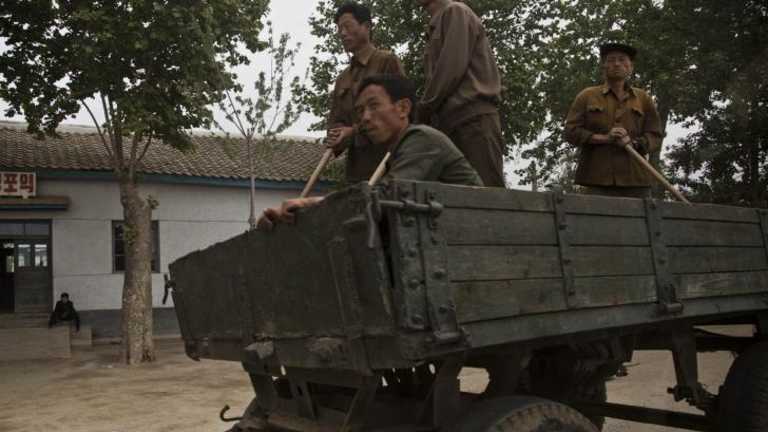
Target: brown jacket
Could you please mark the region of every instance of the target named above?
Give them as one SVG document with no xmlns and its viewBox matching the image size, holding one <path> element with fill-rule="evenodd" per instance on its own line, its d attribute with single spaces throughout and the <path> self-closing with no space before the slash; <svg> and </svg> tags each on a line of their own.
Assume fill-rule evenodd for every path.
<svg viewBox="0 0 768 432">
<path fill-rule="evenodd" d="M 501 87 L 500 74 L 485 31 L 481 21 L 466 4 L 458 2 L 449 2 L 446 6 L 431 18 L 429 25 L 429 39 L 425 49 L 425 73 L 427 77 L 423 96 L 418 108 L 418 117 L 420 122 L 429 124 L 449 134 L 455 128 L 473 117 L 483 114 L 496 113 L 500 99 Z"/>
<path fill-rule="evenodd" d="M 373 48 L 359 57 L 353 57 L 349 65 L 337 78 L 331 97 L 331 108 L 327 121 L 328 129 L 343 126 L 355 127 L 357 120 L 354 105 L 358 86 L 365 77 L 378 74 L 404 74 L 402 67 L 397 57 L 392 52 Z M 369 178 L 385 154 L 385 150 L 372 144 L 363 134 L 356 134 L 344 143 L 340 153 L 347 149 L 346 176 L 348 184 L 370 179 Z"/>
<path fill-rule="evenodd" d="M 652 178 L 624 149 L 614 145 L 594 145 L 589 142 L 592 134 L 607 134 L 615 126 L 624 127 L 644 155 L 660 149 L 662 138 L 661 122 L 653 100 L 645 91 L 634 87 L 627 86 L 626 97 L 623 101 L 619 100 L 606 84 L 585 89 L 577 96 L 570 109 L 566 120 L 565 131 L 565 139 L 580 149 L 578 166 L 575 178 L 577 184 L 588 186 L 614 186 L 635 187 L 650 186 L 653 182 Z"/>
</svg>

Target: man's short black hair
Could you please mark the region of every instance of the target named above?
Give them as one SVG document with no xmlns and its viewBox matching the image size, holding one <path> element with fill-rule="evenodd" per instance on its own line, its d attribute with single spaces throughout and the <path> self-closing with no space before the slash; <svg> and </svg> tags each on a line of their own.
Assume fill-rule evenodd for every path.
<svg viewBox="0 0 768 432">
<path fill-rule="evenodd" d="M 348 1 L 341 5 L 336 12 L 334 21 L 337 25 L 342 15 L 350 13 L 360 25 L 365 23 L 372 24 L 372 16 L 369 8 L 356 2 Z"/>
<path fill-rule="evenodd" d="M 393 103 L 403 99 L 408 99 L 415 107 L 415 86 L 413 82 L 404 76 L 396 74 L 378 74 L 367 77 L 363 79 L 358 88 L 358 95 L 367 87 L 371 85 L 378 85 L 384 88 L 384 89 L 389 96 Z"/>
<path fill-rule="evenodd" d="M 69 298 L 69 294 L 66 292 L 62 292 L 64 293 L 61 293 L 60 297 L 62 298 L 67 297 L 65 298 Z"/>
<path fill-rule="evenodd" d="M 621 43 L 606 43 L 600 46 L 600 58 L 602 62 L 608 54 L 614 52 L 620 52 L 626 54 L 633 62 L 637 54 L 637 49 L 627 44 Z"/>
</svg>

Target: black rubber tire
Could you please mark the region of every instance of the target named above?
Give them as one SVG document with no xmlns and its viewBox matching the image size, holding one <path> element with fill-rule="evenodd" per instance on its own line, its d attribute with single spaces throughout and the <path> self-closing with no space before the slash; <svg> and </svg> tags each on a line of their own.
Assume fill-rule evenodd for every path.
<svg viewBox="0 0 768 432">
<path fill-rule="evenodd" d="M 597 432 L 596 427 L 585 417 L 577 411 L 565 405 L 549 400 L 526 396 L 510 396 L 480 401 L 473 405 L 454 430 L 454 432 Z"/>
<path fill-rule="evenodd" d="M 578 380 L 565 370 L 556 369 L 552 370 L 546 369 L 530 371 L 521 389 L 524 393 L 535 396 L 568 404 L 574 401 L 602 403 L 607 401 L 607 394 L 606 377 L 613 375 L 613 366 L 606 366 L 605 369 L 596 370 L 588 380 Z M 606 419 L 602 416 L 590 416 L 585 416 L 594 423 L 598 431 L 602 431 Z"/>
<path fill-rule="evenodd" d="M 717 414 L 717 432 L 768 432 L 768 342 L 761 342 L 750 347 L 737 357 L 727 374 L 725 382 L 720 391 Z"/>
</svg>

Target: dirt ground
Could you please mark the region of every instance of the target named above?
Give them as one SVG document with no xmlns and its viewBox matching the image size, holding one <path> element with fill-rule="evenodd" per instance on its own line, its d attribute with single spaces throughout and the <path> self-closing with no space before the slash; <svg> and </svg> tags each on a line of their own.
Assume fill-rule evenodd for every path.
<svg viewBox="0 0 768 432">
<path fill-rule="evenodd" d="M 164 340 L 158 344 L 158 361 L 154 364 L 129 368 L 116 363 L 117 347 L 113 345 L 96 346 L 93 350 L 75 351 L 72 359 L 60 361 L 33 361 L 0 363 L 0 432 L 44 431 L 49 432 L 208 432 L 225 430 L 227 426 L 218 420 L 218 412 L 226 404 L 232 406 L 232 414 L 241 413 L 253 395 L 246 375 L 237 363 L 211 361 L 195 362 L 185 356 L 181 342 Z M 671 357 L 665 352 L 646 352 L 636 354 L 634 362 L 628 365 L 629 376 L 609 382 L 609 399 L 614 402 L 635 404 L 658 408 L 685 409 L 684 404 L 676 404 L 666 390 L 674 380 Z M 732 360 L 729 354 L 702 354 L 702 380 L 712 392 L 716 392 Z M 605 432 L 669 432 L 673 429 L 609 420 Z M 487 382 L 487 375 L 481 370 L 468 369 L 462 373 L 462 389 L 479 392 Z"/>
</svg>

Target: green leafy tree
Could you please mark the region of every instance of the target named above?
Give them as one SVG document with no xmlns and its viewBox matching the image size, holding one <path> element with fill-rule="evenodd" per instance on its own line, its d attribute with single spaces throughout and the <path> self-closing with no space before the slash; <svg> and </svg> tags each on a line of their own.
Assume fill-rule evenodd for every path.
<svg viewBox="0 0 768 432">
<path fill-rule="evenodd" d="M 598 58 L 598 45 L 608 41 L 626 41 L 640 49 L 633 85 L 646 89 L 654 96 L 664 126 L 692 120 L 702 128 L 711 117 L 716 122 L 715 107 L 732 100 L 742 107 L 739 115 L 759 120 L 758 99 L 765 74 L 758 64 L 765 59 L 766 3 L 755 0 L 718 1 L 714 0 L 567 0 L 555 2 L 542 2 L 531 0 L 466 0 L 484 22 L 502 74 L 504 89 L 500 108 L 508 157 L 522 159 L 518 173 L 524 184 L 536 180 L 538 184 L 573 190 L 571 177 L 575 149 L 562 140 L 563 122 L 572 101 L 581 89 L 602 82 Z M 423 83 L 422 58 L 427 17 L 413 0 L 363 0 L 375 12 L 373 38 L 380 47 L 392 49 L 400 55 L 409 74 L 419 84 Z M 324 117 L 327 111 L 328 91 L 344 63 L 340 45 L 336 39 L 333 14 L 340 1 L 321 0 L 311 21 L 313 34 L 320 38 L 312 62 L 312 86 L 304 88 L 302 102 L 316 115 Z M 679 162 L 661 160 L 661 152 L 651 155 L 652 162 L 662 169 L 671 162 L 669 174 L 683 172 Z M 681 155 L 674 143 L 666 142 L 664 148 L 676 150 L 671 155 Z M 739 93 L 750 99 L 750 103 L 738 102 Z M 752 87 L 744 88 L 743 82 L 752 83 Z M 696 149 L 690 142 L 686 148 Z"/>
<path fill-rule="evenodd" d="M 269 59 L 269 70 L 260 72 L 250 91 L 246 91 L 242 85 L 238 84 L 231 90 L 226 90 L 226 98 L 219 103 L 219 107 L 225 114 L 226 120 L 233 125 L 246 142 L 248 171 L 250 175 L 250 201 L 248 222 L 251 230 L 256 228 L 255 200 L 254 145 L 268 146 L 273 144 L 277 136 L 293 125 L 299 118 L 301 113 L 296 109 L 300 88 L 299 76 L 292 76 L 292 70 L 295 65 L 295 58 L 302 44 L 290 45 L 290 34 L 283 33 L 275 40 L 272 24 L 268 21 L 267 26 L 268 37 L 265 52 Z M 217 122 L 218 129 L 225 131 L 223 126 Z"/>
<path fill-rule="evenodd" d="M 503 119 L 503 133 L 510 149 L 536 138 L 544 123 L 546 111 L 533 86 L 539 74 L 533 49 L 539 44 L 538 37 L 547 27 L 540 24 L 536 17 L 543 17 L 550 7 L 549 2 L 494 0 L 473 0 L 467 2 L 483 20 L 503 75 L 504 94 L 500 112 Z M 376 46 L 392 50 L 399 55 L 407 74 L 421 87 L 424 82 L 422 55 L 424 49 L 428 16 L 414 0 L 363 0 L 359 2 L 370 7 L 374 16 L 372 38 Z M 346 58 L 336 34 L 334 13 L 343 0 L 319 0 L 315 14 L 310 20 L 313 35 L 319 38 L 310 66 L 312 83 L 302 90 L 302 103 L 307 109 L 320 118 L 325 118 L 329 109 L 329 92 L 336 78 L 346 64 Z M 326 126 L 321 122 L 315 126 L 321 130 Z"/>
<path fill-rule="evenodd" d="M 6 115 L 24 114 L 31 133 L 54 135 L 60 122 L 83 108 L 90 113 L 110 157 L 119 188 L 125 218 L 126 262 L 122 304 L 122 340 L 124 360 L 129 364 L 153 360 L 151 273 L 151 213 L 158 203 L 150 196 L 142 196 L 139 187 L 141 162 L 151 145 L 170 145 L 180 149 L 190 148 L 191 142 L 186 130 L 208 126 L 212 119 L 211 105 L 222 99 L 224 90 L 233 87 L 232 67 L 249 61 L 237 48 L 256 51 L 264 47 L 259 38 L 261 19 L 267 10 L 268 0 L 234 0 L 202 2 L 163 2 L 140 0 L 42 2 L 26 0 L 0 0 L 0 37 L 7 49 L 0 55 L 0 97 L 9 103 Z M 104 121 L 97 120 L 96 104 L 103 111 Z"/>
<path fill-rule="evenodd" d="M 760 1 L 744 0 L 724 3 L 688 0 L 679 2 L 694 10 L 695 16 L 690 28 L 692 49 L 703 54 L 694 58 L 691 68 L 707 80 L 703 86 L 708 90 L 699 110 L 690 109 L 691 123 L 700 129 L 677 143 L 672 143 L 669 155 L 669 172 L 684 186 L 690 189 L 696 200 L 761 207 L 768 207 L 768 84 L 765 78 L 768 74 L 768 4 Z M 717 27 L 717 32 L 707 31 Z"/>
</svg>

